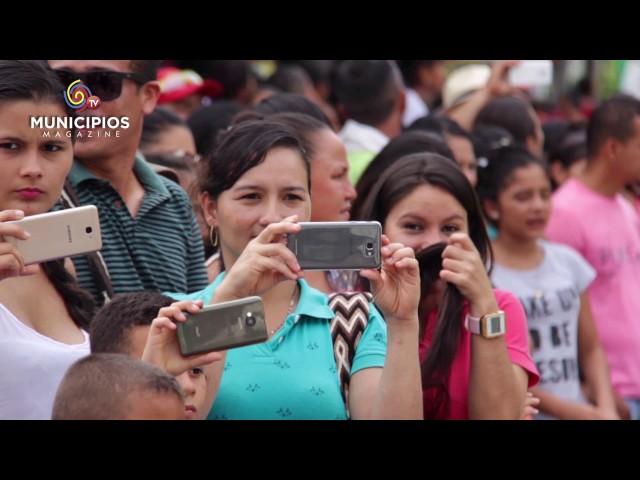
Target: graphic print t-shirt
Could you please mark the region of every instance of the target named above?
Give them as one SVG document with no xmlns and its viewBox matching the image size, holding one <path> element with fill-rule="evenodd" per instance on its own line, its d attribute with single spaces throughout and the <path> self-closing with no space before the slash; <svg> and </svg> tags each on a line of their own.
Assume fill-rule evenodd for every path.
<svg viewBox="0 0 640 480">
<path fill-rule="evenodd" d="M 516 270 L 495 264 L 492 273 L 492 280 L 497 288 L 508 290 L 515 294 L 521 301 L 525 310 L 532 342 L 531 348 L 533 358 L 540 375 L 540 387 L 563 399 L 580 402 L 584 401 L 581 393 L 578 364 L 578 319 L 580 308 L 580 295 L 595 278 L 595 270 L 574 250 L 567 246 L 541 241 L 540 245 L 544 250 L 544 260 L 537 268 L 530 270 Z M 548 418 L 540 414 L 538 418 Z"/>
</svg>

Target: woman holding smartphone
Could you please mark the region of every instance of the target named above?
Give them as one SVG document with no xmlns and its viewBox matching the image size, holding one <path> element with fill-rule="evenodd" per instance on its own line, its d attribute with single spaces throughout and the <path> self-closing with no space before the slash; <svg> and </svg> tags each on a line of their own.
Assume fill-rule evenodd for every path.
<svg viewBox="0 0 640 480">
<path fill-rule="evenodd" d="M 449 159 L 433 153 L 417 153 L 400 158 L 380 175 L 379 179 L 363 197 L 360 209 L 352 214 L 355 220 L 378 220 L 391 241 L 400 242 L 415 250 L 420 261 L 422 288 L 420 307 L 420 343 L 419 352 L 424 400 L 424 416 L 428 419 L 518 419 L 524 414 L 528 388 L 538 382 L 538 375 L 529 353 L 526 321 L 523 309 L 518 300 L 509 292 L 492 289 L 487 270 L 491 260 L 491 249 L 479 204 L 473 188 L 456 164 Z"/>
<path fill-rule="evenodd" d="M 202 183 L 202 206 L 214 225 L 213 236 L 219 243 L 225 269 L 207 289 L 192 295 L 170 294 L 179 299 L 204 300 L 205 305 L 257 295 L 263 299 L 269 338 L 265 343 L 228 350 L 220 387 L 209 419 L 338 419 L 423 418 L 418 357 L 418 307 L 420 284 L 418 265 L 411 249 L 383 237 L 382 270 L 365 270 L 360 273 L 372 283 L 377 306 L 370 305 L 370 315 L 353 360 L 346 406 L 341 394 L 329 325 L 334 316 L 326 295 L 308 285 L 294 255 L 286 246 L 286 236 L 300 231 L 299 221 L 309 221 L 311 213 L 309 161 L 298 137 L 290 127 L 276 122 L 263 120 L 243 122 L 231 128 L 207 160 L 208 172 Z"/>
<path fill-rule="evenodd" d="M 25 266 L 21 254 L 7 239 L 12 238 L 26 240 L 29 236 L 21 227 L 5 223 L 49 211 L 59 198 L 66 176 L 72 165 L 73 149 L 71 132 L 60 129 L 45 130 L 30 127 L 30 116 L 63 117 L 71 114 L 61 94 L 64 87 L 42 61 L 0 61 L 0 198 L 0 419 L 49 419 L 57 387 L 66 370 L 73 362 L 89 353 L 88 325 L 93 313 L 93 301 L 90 295 L 79 288 L 62 260 L 52 261 L 37 265 Z"/>
</svg>

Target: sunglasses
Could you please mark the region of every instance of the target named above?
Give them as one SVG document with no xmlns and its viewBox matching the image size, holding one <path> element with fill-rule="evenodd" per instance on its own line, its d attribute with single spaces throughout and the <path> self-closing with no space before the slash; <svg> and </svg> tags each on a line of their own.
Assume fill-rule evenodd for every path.
<svg viewBox="0 0 640 480">
<path fill-rule="evenodd" d="M 73 71 L 60 69 L 54 70 L 66 87 L 67 86 L 78 79 L 90 89 L 92 94 L 100 98 L 101 101 L 111 101 L 119 98 L 122 92 L 123 80 L 128 79 L 140 85 L 147 83 L 141 74 L 130 72 L 104 71 L 94 71 L 83 73 L 78 73 Z"/>
</svg>

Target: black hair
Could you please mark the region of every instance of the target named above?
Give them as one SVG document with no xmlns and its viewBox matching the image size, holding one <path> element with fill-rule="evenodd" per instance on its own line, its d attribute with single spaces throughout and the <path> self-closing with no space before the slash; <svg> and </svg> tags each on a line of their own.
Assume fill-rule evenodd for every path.
<svg viewBox="0 0 640 480">
<path fill-rule="evenodd" d="M 312 117 L 325 124 L 333 129 L 330 121 L 326 115 L 319 106 L 304 96 L 290 93 L 281 93 L 269 97 L 263 100 L 252 109 L 253 112 L 265 117 L 277 113 L 295 113 L 304 114 Z"/>
<path fill-rule="evenodd" d="M 157 79 L 158 70 L 162 64 L 162 60 L 131 60 L 130 62 L 131 70 L 139 74 L 144 82 L 153 81 Z"/>
<path fill-rule="evenodd" d="M 313 135 L 324 130 L 334 131 L 329 126 L 313 117 L 304 114 L 294 113 L 280 113 L 267 117 L 270 121 L 282 123 L 292 128 L 297 134 L 301 141 L 302 145 L 306 152 L 310 161 L 316 153 L 314 144 L 312 140 Z"/>
<path fill-rule="evenodd" d="M 543 160 L 531 154 L 526 148 L 519 146 L 511 146 L 494 150 L 488 157 L 488 164 L 478 170 L 478 180 L 477 191 L 479 196 L 482 201 L 489 200 L 496 202 L 500 193 L 507 187 L 513 174 L 516 170 L 533 164 L 541 167 L 546 174 L 546 164 Z M 490 223 L 496 223 L 489 218 Z"/>
<path fill-rule="evenodd" d="M 286 60 L 279 62 L 282 66 L 296 65 L 304 69 L 314 85 L 317 87 L 321 84 L 325 83 L 328 84 L 331 82 L 331 75 L 334 62 L 333 60 Z"/>
<path fill-rule="evenodd" d="M 245 60 L 181 60 L 176 62 L 181 69 L 192 69 L 198 73 L 205 79 L 214 79 L 220 83 L 223 89 L 221 94 L 222 98 L 233 100 L 237 97 L 242 90 L 246 87 L 251 77 L 255 76 L 251 68 L 249 61 Z"/>
<path fill-rule="evenodd" d="M 400 75 L 394 62 L 386 60 L 346 60 L 338 64 L 335 75 L 334 88 L 337 100 L 342 106 L 347 117 L 364 124 L 375 126 L 385 121 L 392 114 L 398 95 L 403 90 Z"/>
<path fill-rule="evenodd" d="M 287 147 L 299 152 L 308 175 L 308 185 L 310 189 L 310 169 L 309 160 L 299 137 L 293 129 L 283 124 L 267 120 L 251 120 L 235 125 L 225 132 L 216 149 L 206 158 L 207 174 L 202 178 L 200 190 L 209 194 L 215 200 L 222 192 L 231 188 L 245 172 L 263 162 L 269 151 L 276 147 Z"/>
<path fill-rule="evenodd" d="M 129 400 L 132 394 L 149 393 L 160 396 L 172 395 L 182 402 L 184 398 L 182 391 L 175 378 L 154 365 L 120 354 L 99 353 L 87 356 L 77 361 L 68 369 L 59 386 L 55 398 L 52 411 L 52 420 L 118 420 L 127 418 Z"/>
<path fill-rule="evenodd" d="M 450 159 L 454 163 L 453 154 L 443 138 L 436 134 L 418 130 L 403 133 L 393 139 L 374 157 L 360 177 L 355 187 L 356 188 L 357 196 L 352 205 L 352 213 L 357 212 L 360 210 L 371 189 L 381 175 L 388 167 L 399 159 L 409 154 L 425 152 L 426 153 L 436 153 L 442 156 Z"/>
<path fill-rule="evenodd" d="M 152 322 L 157 316 L 160 309 L 169 306 L 173 303 L 172 299 L 159 293 L 143 291 L 116 295 L 111 301 L 98 310 L 91 325 L 90 334 L 91 352 L 96 353 L 115 353 L 130 354 L 132 348 L 128 336 L 132 328 L 136 326 L 150 326 Z"/>
<path fill-rule="evenodd" d="M 516 144 L 512 136 L 508 131 L 501 127 L 489 125 L 476 125 L 471 135 L 473 145 L 479 168 L 484 168 L 488 163 L 488 156 L 494 151 L 498 149 L 514 145 Z"/>
<path fill-rule="evenodd" d="M 448 117 L 440 115 L 427 115 L 417 119 L 406 129 L 409 131 L 419 130 L 428 131 L 438 134 L 444 137 L 447 136 L 462 137 L 472 142 L 471 134 L 466 130 L 456 121 Z"/>
<path fill-rule="evenodd" d="M 400 158 L 390 167 L 385 170 L 368 194 L 359 211 L 354 213 L 354 220 L 377 220 L 384 226 L 390 212 L 396 204 L 409 195 L 418 187 L 425 184 L 436 186 L 451 194 L 463 207 L 467 212 L 469 236 L 478 250 L 483 262 L 490 271 L 493 256 L 479 201 L 472 186 L 453 160 L 433 153 L 417 153 Z M 425 418 L 438 418 L 448 406 L 448 381 L 454 357 L 460 342 L 464 298 L 456 287 L 451 284 L 447 284 L 438 314 L 434 337 L 428 354 L 421 366 L 423 391 L 434 393 L 434 401 L 425 406 Z M 445 244 L 436 244 L 416 254 L 421 265 L 422 291 L 420 307 L 420 338 L 425 333 L 427 314 L 424 307 L 426 296 L 441 267 L 438 261 L 441 257 Z"/>
<path fill-rule="evenodd" d="M 418 80 L 417 76 L 420 68 L 425 67 L 430 68 L 442 62 L 442 60 L 397 60 L 397 63 L 406 84 L 411 87 L 417 84 Z"/>
<path fill-rule="evenodd" d="M 313 87 L 313 83 L 306 71 L 301 66 L 295 65 L 280 65 L 274 73 L 268 80 L 268 84 L 272 85 L 284 92 L 302 95 L 305 93 L 305 89 L 309 86 Z"/>
<path fill-rule="evenodd" d="M 162 107 L 156 107 L 153 112 L 144 118 L 142 134 L 140 142 L 140 149 L 144 151 L 148 147 L 155 143 L 164 132 L 174 127 L 179 127 L 188 128 L 187 123 L 180 117 L 169 109 Z"/>
<path fill-rule="evenodd" d="M 621 142 L 625 142 L 635 135 L 634 121 L 640 114 L 640 100 L 627 95 L 616 95 L 611 98 L 603 102 L 595 109 L 589 121 L 587 129 L 587 148 L 588 158 L 593 158 L 597 156 L 605 141 L 611 138 L 615 139 Z"/>
<path fill-rule="evenodd" d="M 74 116 L 73 110 L 67 106 L 63 96 L 64 86 L 55 73 L 49 67 L 45 61 L 35 60 L 0 60 L 0 104 L 13 101 L 28 100 L 36 102 L 51 102 L 59 105 L 68 116 Z M 93 298 L 89 293 L 79 287 L 74 277 L 65 268 L 63 259 L 41 263 L 41 268 L 62 299 L 69 315 L 77 326 L 84 329 L 88 329 L 95 305 Z M 72 129 L 72 141 L 74 137 Z"/>
<path fill-rule="evenodd" d="M 202 107 L 197 110 L 188 118 L 187 123 L 193 133 L 197 151 L 200 155 L 204 156 L 213 151 L 217 143 L 219 134 L 231 125 L 233 117 L 244 109 L 242 106 L 234 101 L 226 100 L 213 101 L 210 105 Z"/>
<path fill-rule="evenodd" d="M 508 131 L 516 142 L 524 146 L 528 138 L 536 136 L 536 126 L 531 114 L 531 107 L 526 101 L 518 97 L 512 96 L 503 96 L 494 98 L 481 109 L 475 120 L 474 128 L 478 125 L 491 125 L 501 127 Z"/>
</svg>

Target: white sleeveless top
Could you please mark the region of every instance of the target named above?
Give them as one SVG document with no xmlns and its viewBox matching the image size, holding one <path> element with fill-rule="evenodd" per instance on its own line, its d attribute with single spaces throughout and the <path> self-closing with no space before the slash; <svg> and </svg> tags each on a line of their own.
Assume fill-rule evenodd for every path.
<svg viewBox="0 0 640 480">
<path fill-rule="evenodd" d="M 84 342 L 80 344 L 70 345 L 54 340 L 37 332 L 17 319 L 4 305 L 0 304 L 0 419 L 50 419 L 55 396 L 58 386 L 67 370 L 74 362 L 90 353 L 89 335 L 83 330 Z"/>
</svg>

